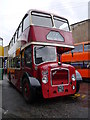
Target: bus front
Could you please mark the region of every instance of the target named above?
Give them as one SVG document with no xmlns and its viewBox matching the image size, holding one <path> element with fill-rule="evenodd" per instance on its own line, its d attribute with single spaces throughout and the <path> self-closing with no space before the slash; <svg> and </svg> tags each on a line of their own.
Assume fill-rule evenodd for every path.
<svg viewBox="0 0 90 120">
<path fill-rule="evenodd" d="M 62 53 L 63 53 L 70 50 L 74 48 L 73 43 L 72 35 L 70 31 L 69 26 L 67 19 L 45 13 L 33 11 L 31 14 L 32 25 L 30 27 L 30 35 L 29 39 L 30 41 L 33 45 L 33 53 L 34 73 L 34 77 L 38 79 L 41 85 L 42 93 L 44 98 L 50 98 L 60 96 L 62 96 L 74 94 L 76 93 L 76 78 L 75 69 L 74 67 L 70 65 L 66 65 L 61 63 L 61 57 Z"/>
<path fill-rule="evenodd" d="M 58 56 L 56 55 L 58 55 L 57 51 L 57 47 L 53 46 L 36 45 L 34 47 L 34 61 L 35 69 L 34 67 L 35 71 L 35 76 L 39 81 L 40 79 L 40 82 L 42 90 L 43 96 L 44 98 L 48 98 L 52 97 L 68 95 L 73 94 L 76 92 L 76 84 L 75 71 L 74 67 L 73 67 L 69 65 L 62 64 L 60 60 L 59 62 L 57 58 Z"/>
</svg>

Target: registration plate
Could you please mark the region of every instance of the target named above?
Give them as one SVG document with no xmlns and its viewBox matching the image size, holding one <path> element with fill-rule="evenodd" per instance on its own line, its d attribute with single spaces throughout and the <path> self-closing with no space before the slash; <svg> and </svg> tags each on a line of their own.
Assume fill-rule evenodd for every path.
<svg viewBox="0 0 90 120">
<path fill-rule="evenodd" d="M 58 86 L 58 92 L 63 92 L 64 90 L 64 86 Z"/>
</svg>

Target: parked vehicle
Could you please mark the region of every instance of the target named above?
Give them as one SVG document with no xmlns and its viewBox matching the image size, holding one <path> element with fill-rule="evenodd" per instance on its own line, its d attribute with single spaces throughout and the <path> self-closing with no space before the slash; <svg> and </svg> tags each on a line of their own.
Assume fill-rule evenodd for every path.
<svg viewBox="0 0 90 120">
<path fill-rule="evenodd" d="M 75 69 L 74 67 L 70 65 L 62 64 L 61 59 L 61 54 L 65 52 L 73 49 L 74 48 L 73 43 L 72 32 L 71 34 L 69 24 L 67 19 L 56 15 L 40 11 L 34 10 L 29 10 L 23 18 L 11 40 L 9 44 L 9 49 L 8 53 L 9 59 L 8 58 L 9 63 L 8 70 L 8 77 L 10 82 L 18 88 L 18 90 L 22 92 L 24 97 L 27 102 L 31 102 L 33 98 L 34 94 L 36 94 L 38 91 L 41 92 L 44 98 L 51 98 L 59 96 L 72 95 L 76 93 L 76 74 Z"/>
<path fill-rule="evenodd" d="M 78 71 L 81 75 L 84 80 L 86 80 L 90 81 L 90 56 L 89 58 L 90 54 L 90 41 L 85 42 L 77 43 L 74 45 L 75 47 L 76 48 L 68 52 L 63 54 L 62 57 L 62 62 L 67 63 L 72 65 L 77 69 L 75 70 L 79 70 Z"/>
</svg>

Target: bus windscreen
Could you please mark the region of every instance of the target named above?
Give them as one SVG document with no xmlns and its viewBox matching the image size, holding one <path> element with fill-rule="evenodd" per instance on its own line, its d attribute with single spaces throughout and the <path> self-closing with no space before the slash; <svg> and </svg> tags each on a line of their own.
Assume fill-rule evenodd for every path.
<svg viewBox="0 0 90 120">
<path fill-rule="evenodd" d="M 36 12 L 32 12 L 32 16 L 31 14 L 32 18 L 32 24 L 37 26 L 48 27 L 52 27 L 52 20 L 50 15 L 48 14 L 40 13 Z"/>
<path fill-rule="evenodd" d="M 55 47 L 47 46 L 35 46 L 34 49 L 34 53 L 35 59 L 34 57 L 35 61 L 35 64 L 41 64 L 42 63 L 56 61 L 57 60 L 56 53 L 56 48 Z"/>
<path fill-rule="evenodd" d="M 69 31 L 70 30 L 69 27 L 68 21 L 65 19 L 54 16 L 54 21 L 56 29 L 57 28 L 65 31 Z"/>
</svg>

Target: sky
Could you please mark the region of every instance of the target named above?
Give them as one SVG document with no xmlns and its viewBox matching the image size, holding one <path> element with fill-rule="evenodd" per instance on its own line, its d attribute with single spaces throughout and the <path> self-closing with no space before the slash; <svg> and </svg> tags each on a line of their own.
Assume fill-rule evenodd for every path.
<svg viewBox="0 0 90 120">
<path fill-rule="evenodd" d="M 68 19 L 70 24 L 77 23 L 75 22 L 80 22 L 80 21 L 88 19 L 88 4 L 89 0 L 0 0 L 0 37 L 3 38 L 3 46 L 7 46 L 9 43 L 14 33 L 22 19 L 26 12 L 30 9 L 35 9 L 44 11 L 53 13 Z"/>
</svg>

